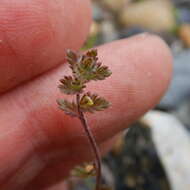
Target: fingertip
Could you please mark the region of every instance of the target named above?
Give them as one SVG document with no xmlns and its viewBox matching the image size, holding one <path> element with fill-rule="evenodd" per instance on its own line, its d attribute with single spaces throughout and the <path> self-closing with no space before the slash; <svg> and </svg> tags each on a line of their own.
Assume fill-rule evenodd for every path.
<svg viewBox="0 0 190 190">
<path fill-rule="evenodd" d="M 1 39 L 0 48 L 0 65 L 1 63 L 0 72 L 0 92 L 3 92 L 48 70 L 63 62 L 65 54 L 65 50 L 69 48 L 72 49 L 77 50 L 82 46 L 88 34 L 91 21 L 91 9 L 89 0 L 77 1 L 79 0 L 56 0 L 52 1 L 48 0 L 27 0 L 29 1 L 21 0 L 17 1 L 5 0 L 1 0 L 0 17 L 0 41 Z"/>
<path fill-rule="evenodd" d="M 173 63 L 172 65 L 173 59 L 173 57 L 170 48 L 162 38 L 156 35 L 150 34 L 143 34 L 145 35 L 144 39 L 144 43 L 142 40 L 142 46 L 145 46 L 142 50 L 142 57 L 145 61 L 144 67 L 145 71 L 144 73 L 145 77 L 147 75 L 146 79 L 149 81 L 146 92 L 148 92 L 150 93 L 150 96 L 154 98 L 155 102 L 153 106 L 159 102 L 161 97 L 162 97 L 168 88 L 169 85 L 172 77 Z M 147 99 L 149 99 L 148 94 L 148 93 L 147 94 Z"/>
<path fill-rule="evenodd" d="M 117 133 L 125 128 L 140 117 L 146 112 L 157 104 L 168 88 L 172 75 L 172 55 L 170 49 L 162 39 L 157 36 L 148 34 L 141 34 L 128 39 L 122 40 L 105 45 L 98 48 L 100 58 L 104 65 L 108 65 L 112 71 L 112 76 L 106 80 L 101 82 L 101 84 L 96 84 L 92 85 L 92 90 L 105 97 L 112 103 L 112 107 L 103 113 L 97 113 L 96 118 L 90 117 L 94 126 L 98 125 L 98 121 L 102 119 L 102 126 L 97 129 L 99 131 L 98 136 L 101 139 L 110 138 L 112 135 Z M 105 130 L 108 126 L 110 130 Z"/>
<path fill-rule="evenodd" d="M 172 64 L 173 60 L 171 51 L 169 47 L 164 40 L 159 37 L 159 36 L 147 33 L 142 33 L 144 34 L 137 35 L 133 37 L 123 40 L 119 40 L 99 47 L 100 58 L 104 64 L 108 64 L 113 72 L 111 79 L 107 79 L 113 82 L 117 82 L 122 85 L 126 82 L 132 82 L 133 85 L 134 81 L 137 88 L 151 88 L 157 85 L 157 90 L 155 90 L 155 93 L 162 95 L 168 87 L 169 84 L 172 77 L 172 68 L 173 68 Z M 147 81 L 149 85 L 145 86 Z"/>
</svg>

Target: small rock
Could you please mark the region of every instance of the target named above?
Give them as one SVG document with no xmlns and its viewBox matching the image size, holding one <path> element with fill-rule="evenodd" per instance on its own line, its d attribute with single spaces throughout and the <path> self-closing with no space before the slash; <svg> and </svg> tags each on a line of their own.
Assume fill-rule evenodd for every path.
<svg viewBox="0 0 190 190">
<path fill-rule="evenodd" d="M 174 113 L 174 115 L 188 128 L 186 129 L 190 129 L 190 116 L 189 118 L 190 114 L 190 101 L 185 101 Z"/>
<path fill-rule="evenodd" d="M 136 181 L 134 176 L 128 175 L 125 180 L 126 185 L 130 188 L 135 188 L 136 186 Z"/>
<path fill-rule="evenodd" d="M 157 0 L 149 0 L 145 1 L 142 1 L 133 3 L 129 3 L 123 10 L 120 17 L 122 23 L 127 27 L 133 27 L 137 26 L 157 32 L 166 31 L 170 31 L 174 28 L 175 24 L 175 20 L 173 11 L 173 7 L 172 3 L 169 2 L 171 1 Z"/>
<path fill-rule="evenodd" d="M 179 39 L 177 39 L 173 41 L 170 45 L 170 47 L 174 55 L 178 55 L 180 53 L 184 51 L 184 46 L 183 42 Z"/>
<path fill-rule="evenodd" d="M 97 3 L 93 3 L 93 19 L 96 21 L 100 21 L 104 19 L 104 12 L 100 6 L 99 7 Z"/>
<path fill-rule="evenodd" d="M 190 79 L 190 66 L 189 62 L 190 58 L 190 50 L 186 50 L 181 53 L 174 56 L 174 72 L 172 81 L 170 86 L 166 94 L 158 106 L 158 108 L 166 110 L 176 110 L 181 104 L 190 99 L 190 87 L 189 83 Z"/>
<path fill-rule="evenodd" d="M 131 0 L 101 0 L 103 3 L 104 4 L 109 8 L 114 11 L 120 11 L 121 8 Z"/>
<path fill-rule="evenodd" d="M 114 175 L 112 170 L 111 172 L 111 170 L 106 164 L 102 164 L 102 173 L 104 184 L 108 187 L 112 187 L 114 190 L 115 184 L 115 180 Z"/>
<path fill-rule="evenodd" d="M 112 41 L 118 39 L 118 34 L 112 22 L 113 21 L 107 20 L 106 20 L 102 22 L 101 27 L 101 35 L 102 37 L 101 42 L 103 43 L 107 43 Z"/>
<path fill-rule="evenodd" d="M 184 42 L 187 47 L 190 47 L 190 24 L 184 24 L 180 26 L 179 31 L 179 36 L 183 42 Z"/>
<path fill-rule="evenodd" d="M 172 0 L 173 3 L 177 6 L 189 7 L 190 9 L 190 4 L 189 0 Z"/>
<path fill-rule="evenodd" d="M 122 152 L 125 145 L 125 136 L 127 132 L 127 130 L 121 134 L 114 144 L 111 151 L 114 155 L 118 155 Z"/>
<path fill-rule="evenodd" d="M 186 23 L 190 22 L 190 6 L 189 4 L 189 8 L 184 7 L 182 8 L 177 9 L 177 18 L 179 23 Z"/>
<path fill-rule="evenodd" d="M 156 150 L 151 138 L 151 133 L 150 128 L 138 122 L 132 126 L 127 133 L 125 137 L 125 145 L 120 153 L 116 155 L 117 154 L 110 153 L 104 160 L 109 166 L 113 172 L 115 178 L 116 188 L 114 189 L 123 190 L 127 189 L 134 190 L 170 190 L 168 182 L 163 168 L 158 157 Z"/>
<path fill-rule="evenodd" d="M 92 22 L 90 30 L 90 34 L 88 35 L 93 36 L 97 36 L 100 31 L 100 24 L 98 24 L 98 23 L 94 21 L 95 22 Z"/>
<path fill-rule="evenodd" d="M 190 189 L 190 159 L 189 161 L 190 155 L 190 138 L 189 134 L 185 128 L 175 117 L 170 114 L 167 114 L 163 112 L 151 111 L 143 118 L 144 123 L 146 123 L 150 128 L 152 133 L 152 137 L 157 150 L 168 177 L 170 182 L 171 188 L 173 190 L 186 190 Z"/>
</svg>

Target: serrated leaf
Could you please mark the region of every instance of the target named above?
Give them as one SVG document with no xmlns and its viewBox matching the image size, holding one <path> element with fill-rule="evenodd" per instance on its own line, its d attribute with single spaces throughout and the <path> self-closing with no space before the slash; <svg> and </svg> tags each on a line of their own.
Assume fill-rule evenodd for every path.
<svg viewBox="0 0 190 190">
<path fill-rule="evenodd" d="M 86 53 L 87 56 L 97 58 L 95 59 L 99 59 L 97 57 L 98 54 L 97 49 L 93 49 L 89 51 Z"/>
<path fill-rule="evenodd" d="M 107 77 L 108 77 L 112 74 L 110 70 L 109 70 L 107 66 L 102 66 L 100 62 L 98 62 L 97 54 L 97 50 L 93 50 L 88 52 L 83 56 L 80 62 L 78 62 L 76 67 L 75 70 L 75 76 L 80 79 L 86 82 L 90 81 L 91 80 L 103 80 Z"/>
<path fill-rule="evenodd" d="M 78 116 L 78 111 L 76 103 L 67 101 L 67 100 L 60 99 L 58 100 L 57 101 L 57 102 L 59 106 L 59 108 L 65 112 L 66 114 L 74 117 Z"/>
<path fill-rule="evenodd" d="M 109 77 L 112 73 L 108 68 L 107 66 L 101 66 L 97 68 L 96 71 L 95 75 L 95 79 L 92 80 L 103 80 L 107 77 Z"/>
<path fill-rule="evenodd" d="M 72 64 L 70 65 L 76 64 L 78 57 L 78 56 L 75 52 L 71 50 L 67 50 L 66 55 L 66 60 L 67 60 L 69 64 Z"/>
<path fill-rule="evenodd" d="M 80 80 L 76 79 L 74 79 L 70 76 L 65 76 L 64 78 L 60 80 L 61 84 L 60 83 L 59 87 L 61 91 L 62 92 L 66 94 L 73 94 L 82 93 L 83 89 L 84 87 L 85 89 L 85 85 L 83 83 L 82 84 Z"/>
<path fill-rule="evenodd" d="M 88 82 L 91 80 L 103 80 L 107 77 L 108 77 L 112 74 L 110 70 L 106 66 L 102 66 L 100 62 L 98 62 L 98 59 L 97 54 L 98 56 L 97 50 L 93 50 L 95 49 L 88 51 L 86 54 L 82 55 L 77 54 L 74 52 L 70 50 L 67 53 L 67 60 L 70 65 L 70 67 L 72 70 L 74 77 L 84 83 Z"/>
<path fill-rule="evenodd" d="M 66 57 L 67 62 L 68 62 L 73 73 L 75 75 L 77 65 L 80 61 L 82 57 L 82 55 L 80 55 L 71 50 L 67 50 Z"/>
<path fill-rule="evenodd" d="M 96 111 L 101 111 L 109 107 L 110 105 L 110 103 L 105 99 L 101 97 L 100 97 L 96 94 L 90 94 L 89 92 L 85 94 L 84 94 L 80 101 L 80 107 L 83 112 L 88 112 L 92 113 Z"/>
</svg>

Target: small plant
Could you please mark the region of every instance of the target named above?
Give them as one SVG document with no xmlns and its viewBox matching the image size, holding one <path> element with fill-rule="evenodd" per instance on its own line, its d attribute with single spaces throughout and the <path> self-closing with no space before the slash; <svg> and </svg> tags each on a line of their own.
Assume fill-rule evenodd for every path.
<svg viewBox="0 0 190 190">
<path fill-rule="evenodd" d="M 84 129 L 89 141 L 95 157 L 95 163 L 94 163 L 96 171 L 96 190 L 100 190 L 101 180 L 101 159 L 100 152 L 95 139 L 91 131 L 84 114 L 86 112 L 94 113 L 96 111 L 101 111 L 109 107 L 110 103 L 105 99 L 97 95 L 90 92 L 84 92 L 87 83 L 91 81 L 103 80 L 108 77 L 113 73 L 109 70 L 107 66 L 103 66 L 98 60 L 97 50 L 93 49 L 84 54 L 76 53 L 70 50 L 67 51 L 67 61 L 72 71 L 72 76 L 66 76 L 60 80 L 61 84 L 60 83 L 59 88 L 62 93 L 69 95 L 75 95 L 75 99 L 71 102 L 65 99 L 61 99 L 57 101 L 59 108 L 69 115 L 73 117 L 78 117 Z M 87 167 L 90 168 L 90 173 L 93 173 L 92 167 Z M 80 169 L 77 171 L 81 171 L 81 167 Z"/>
</svg>

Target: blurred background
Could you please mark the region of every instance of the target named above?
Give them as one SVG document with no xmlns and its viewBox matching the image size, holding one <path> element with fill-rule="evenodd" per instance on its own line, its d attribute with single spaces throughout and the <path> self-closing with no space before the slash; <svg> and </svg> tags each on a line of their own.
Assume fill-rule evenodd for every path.
<svg viewBox="0 0 190 190">
<path fill-rule="evenodd" d="M 115 145 L 110 154 L 106 156 L 103 162 L 104 166 L 103 172 L 105 183 L 111 186 L 114 186 L 116 190 L 190 190 L 190 48 L 190 0 L 93 0 L 93 13 L 94 21 L 92 25 L 90 35 L 85 45 L 84 49 L 93 47 L 101 44 L 128 37 L 144 32 L 149 32 L 154 33 L 162 37 L 170 47 L 174 58 L 174 76 L 170 87 L 165 96 L 158 105 L 135 124 L 126 132 L 122 135 Z"/>
</svg>

